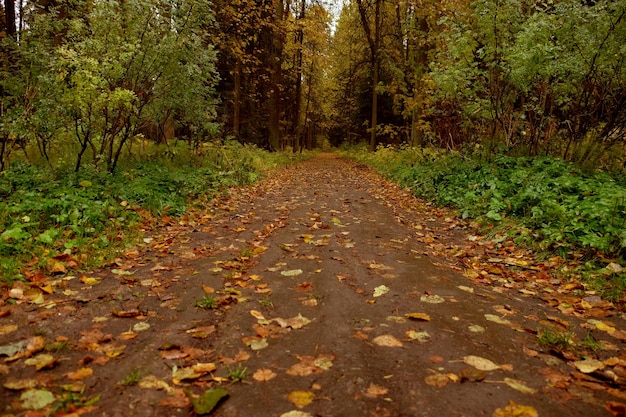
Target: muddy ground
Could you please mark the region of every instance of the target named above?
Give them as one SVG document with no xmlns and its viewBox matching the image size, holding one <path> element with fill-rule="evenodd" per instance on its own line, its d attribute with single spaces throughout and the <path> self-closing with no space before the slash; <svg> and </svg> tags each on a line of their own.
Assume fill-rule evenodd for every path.
<svg viewBox="0 0 626 417">
<path fill-rule="evenodd" d="M 188 416 L 207 411 L 190 402 L 207 393 L 228 393 L 211 413 L 216 416 L 497 416 L 619 416 L 625 414 L 625 316 L 616 307 L 562 275 L 563 259 L 540 260 L 503 238 L 487 238 L 449 212 L 428 206 L 366 168 L 326 153 L 306 161 L 277 171 L 257 185 L 231 190 L 227 195 L 207 203 L 205 210 L 179 220 L 164 219 L 165 225 L 148 232 L 142 246 L 130 249 L 108 268 L 81 274 L 62 274 L 3 294 L 0 324 L 0 415 Z"/>
</svg>

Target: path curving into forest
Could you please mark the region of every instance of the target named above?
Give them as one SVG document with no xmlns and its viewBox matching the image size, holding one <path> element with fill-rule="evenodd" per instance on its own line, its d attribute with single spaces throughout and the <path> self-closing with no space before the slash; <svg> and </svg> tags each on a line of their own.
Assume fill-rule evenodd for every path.
<svg viewBox="0 0 626 417">
<path fill-rule="evenodd" d="M 331 154 L 321 154 L 310 160 L 278 170 L 257 185 L 234 189 L 201 212 L 167 224 L 109 268 L 69 279 L 62 276 L 44 305 L 16 304 L 0 321 L 0 326 L 16 326 L 13 332 L 0 333 L 0 352 L 10 359 L 0 367 L 0 412 L 24 415 L 24 392 L 51 391 L 57 401 L 28 416 L 43 415 L 61 398 L 60 392 L 76 391 L 67 410 L 95 416 L 194 416 L 189 398 L 219 386 L 229 392 L 212 414 L 219 417 L 312 416 L 600 416 L 623 415 L 624 347 L 624 316 L 608 307 L 597 308 L 607 314 L 584 315 L 561 309 L 544 294 L 560 294 L 556 283 L 542 277 L 543 269 L 512 247 L 496 256 L 497 247 L 446 211 L 424 204 L 367 168 Z M 592 360 L 586 351 L 558 352 L 538 343 L 537 330 L 551 325 L 586 331 L 591 320 L 613 326 L 610 333 L 594 328 L 594 334 L 605 349 Z M 492 269 L 477 274 L 467 265 L 485 255 Z M 29 341 L 19 350 L 15 343 Z M 616 376 L 610 382 L 606 371 Z"/>
</svg>

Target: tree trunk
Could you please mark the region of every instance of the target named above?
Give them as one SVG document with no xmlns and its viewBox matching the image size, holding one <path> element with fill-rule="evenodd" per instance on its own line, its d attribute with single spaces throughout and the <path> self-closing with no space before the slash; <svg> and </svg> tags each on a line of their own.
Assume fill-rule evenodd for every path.
<svg viewBox="0 0 626 417">
<path fill-rule="evenodd" d="M 282 31 L 283 27 L 284 0 L 274 0 L 274 14 L 275 30 L 274 37 L 272 41 L 272 50 L 270 55 L 271 63 L 270 88 L 269 99 L 269 145 L 271 149 L 275 151 L 280 149 L 280 115 L 281 111 L 280 107 L 282 72 L 281 74 L 283 48 L 284 44 Z"/>
<path fill-rule="evenodd" d="M 373 32 L 367 17 L 366 10 L 362 0 L 357 0 L 358 7 L 362 25 L 365 32 L 369 47 L 371 56 L 372 86 L 372 106 L 371 125 L 370 148 L 373 152 L 376 148 L 377 142 L 376 134 L 377 126 L 377 107 L 378 95 L 377 88 L 379 76 L 380 58 L 381 17 L 381 6 L 382 0 L 375 0 L 375 7 L 373 27 Z"/>
<path fill-rule="evenodd" d="M 241 59 L 238 58 L 236 64 L 234 76 L 233 109 L 233 123 L 232 130 L 234 138 L 239 138 L 240 126 L 241 100 Z"/>
<path fill-rule="evenodd" d="M 297 49 L 295 62 L 296 68 L 295 104 L 294 105 L 294 121 L 295 129 L 293 129 L 294 133 L 294 137 L 293 152 L 296 153 L 299 146 L 299 142 L 302 134 L 303 124 L 301 116 L 302 86 L 302 74 L 303 52 L 302 50 L 303 46 L 304 34 L 301 22 L 305 19 L 305 14 L 306 0 L 301 0 L 301 8 L 298 20 L 300 24 L 296 33 L 296 39 Z M 304 125 L 306 122 L 306 114 L 305 116 Z"/>
<path fill-rule="evenodd" d="M 6 32 L 7 36 L 11 37 L 15 40 L 17 37 L 16 14 L 15 9 L 15 0 L 4 0 L 5 11 L 4 9 L 5 15 L 5 20 Z"/>
</svg>

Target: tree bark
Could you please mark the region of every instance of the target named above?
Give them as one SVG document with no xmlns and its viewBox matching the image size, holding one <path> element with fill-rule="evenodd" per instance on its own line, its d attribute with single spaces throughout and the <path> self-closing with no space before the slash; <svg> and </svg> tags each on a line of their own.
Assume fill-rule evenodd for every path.
<svg viewBox="0 0 626 417">
<path fill-rule="evenodd" d="M 15 40 L 17 36 L 16 16 L 15 7 L 15 0 L 4 0 L 5 11 L 4 9 L 5 15 L 5 20 L 6 32 L 7 36 L 11 37 Z"/>
<path fill-rule="evenodd" d="M 274 38 L 272 41 L 272 50 L 270 55 L 271 63 L 271 67 L 269 101 L 269 145 L 271 149 L 275 151 L 280 149 L 281 138 L 280 133 L 280 115 L 281 111 L 280 106 L 282 74 L 281 70 L 282 64 L 282 56 L 284 44 L 283 31 L 284 0 L 274 0 L 274 21 L 275 27 L 274 32 Z"/>
<path fill-rule="evenodd" d="M 357 0 L 357 3 L 362 25 L 366 35 L 371 56 L 372 88 L 372 104 L 371 125 L 370 148 L 373 152 L 376 148 L 377 142 L 376 132 L 377 128 L 377 107 L 378 95 L 377 88 L 379 76 L 380 58 L 381 13 L 381 6 L 382 0 L 374 0 L 374 14 L 373 31 L 367 16 L 367 12 L 362 0 Z"/>
</svg>

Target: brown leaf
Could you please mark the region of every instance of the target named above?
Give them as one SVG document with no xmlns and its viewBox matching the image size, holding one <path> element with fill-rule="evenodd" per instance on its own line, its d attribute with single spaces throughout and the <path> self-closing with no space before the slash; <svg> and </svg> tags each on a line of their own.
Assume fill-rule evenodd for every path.
<svg viewBox="0 0 626 417">
<path fill-rule="evenodd" d="M 371 341 L 374 343 L 379 346 L 388 347 L 402 347 L 403 343 L 392 335 L 382 335 L 377 337 L 376 337 Z"/>
<path fill-rule="evenodd" d="M 436 387 L 443 387 L 447 385 L 450 381 L 450 380 L 447 375 L 438 373 L 436 374 L 430 375 L 425 378 L 425 381 L 428 385 Z"/>
<path fill-rule="evenodd" d="M 368 388 L 364 394 L 367 397 L 372 398 L 376 398 L 379 396 L 386 395 L 388 391 L 388 389 L 384 387 L 371 383 Z"/>
<path fill-rule="evenodd" d="M 112 315 L 116 316 L 117 317 L 127 318 L 136 317 L 142 314 L 138 309 L 122 310 L 121 311 L 114 307 L 112 309 Z"/>
<path fill-rule="evenodd" d="M 521 405 L 514 402 L 510 401 L 508 405 L 503 408 L 496 409 L 493 414 L 493 417 L 539 417 L 539 415 L 533 407 Z"/>
<path fill-rule="evenodd" d="M 278 375 L 270 369 L 264 368 L 260 369 L 258 369 L 252 376 L 253 379 L 259 382 L 265 382 L 270 380 L 276 377 Z"/>
<path fill-rule="evenodd" d="M 607 401 L 605 405 L 605 409 L 614 416 L 617 417 L 625 417 L 626 415 L 626 404 L 618 402 L 612 401 Z"/>
</svg>

